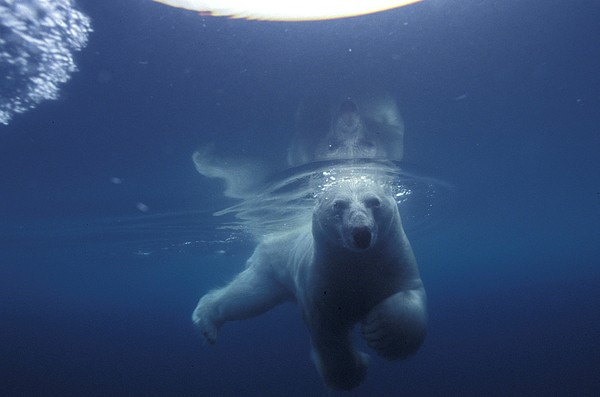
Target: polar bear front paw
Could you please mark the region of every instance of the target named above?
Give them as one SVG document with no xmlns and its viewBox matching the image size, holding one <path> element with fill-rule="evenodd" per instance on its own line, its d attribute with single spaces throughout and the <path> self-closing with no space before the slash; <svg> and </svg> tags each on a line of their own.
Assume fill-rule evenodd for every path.
<svg viewBox="0 0 600 397">
<path fill-rule="evenodd" d="M 375 350 L 381 356 L 392 360 L 405 358 L 415 353 L 423 342 L 426 332 L 426 313 L 424 305 L 424 290 L 401 292 L 391 296 L 380 303 L 372 309 L 363 322 L 362 327 L 362 333 L 369 346 Z"/>
<path fill-rule="evenodd" d="M 216 343 L 218 332 L 218 326 L 215 321 L 213 321 L 205 304 L 201 300 L 198 305 L 194 311 L 192 316 L 192 320 L 199 329 L 207 342 L 212 345 Z"/>
</svg>

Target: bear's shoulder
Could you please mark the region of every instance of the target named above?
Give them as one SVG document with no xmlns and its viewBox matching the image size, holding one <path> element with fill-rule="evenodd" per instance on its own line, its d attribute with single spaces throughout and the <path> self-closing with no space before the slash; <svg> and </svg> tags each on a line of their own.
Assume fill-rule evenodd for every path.
<svg viewBox="0 0 600 397">
<path fill-rule="evenodd" d="M 248 262 L 248 266 L 253 266 L 270 267 L 276 273 L 283 277 L 293 267 L 300 265 L 312 257 L 313 243 L 313 239 L 310 225 L 306 224 L 291 230 L 283 231 L 269 234 L 263 237 L 257 246 L 252 257 Z"/>
</svg>

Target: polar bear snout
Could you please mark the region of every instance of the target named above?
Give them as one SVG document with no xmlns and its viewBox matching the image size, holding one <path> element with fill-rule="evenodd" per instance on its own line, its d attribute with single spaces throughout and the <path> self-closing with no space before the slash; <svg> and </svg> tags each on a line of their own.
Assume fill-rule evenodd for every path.
<svg viewBox="0 0 600 397">
<path fill-rule="evenodd" d="M 367 226 L 359 226 L 352 229 L 351 234 L 353 243 L 356 248 L 363 250 L 369 248 L 371 245 L 372 237 L 371 228 Z"/>
<path fill-rule="evenodd" d="M 360 201 L 345 202 L 345 206 L 340 210 L 341 204 L 337 203 L 338 211 L 344 213 L 339 215 L 342 222 L 340 229 L 344 247 L 352 251 L 359 252 L 372 248 L 376 244 L 378 226 L 375 218 L 373 212 L 369 209 Z"/>
<path fill-rule="evenodd" d="M 344 234 L 345 246 L 353 251 L 363 251 L 371 248 L 375 245 L 377 237 L 377 226 L 373 221 L 373 219 L 363 215 L 361 216 L 355 216 L 351 217 Z"/>
</svg>

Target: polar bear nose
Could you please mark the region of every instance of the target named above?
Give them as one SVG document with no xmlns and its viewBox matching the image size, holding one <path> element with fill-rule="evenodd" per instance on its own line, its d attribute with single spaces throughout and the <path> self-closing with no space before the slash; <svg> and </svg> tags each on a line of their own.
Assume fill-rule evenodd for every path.
<svg viewBox="0 0 600 397">
<path fill-rule="evenodd" d="M 366 226 L 360 226 L 362 227 L 357 227 L 353 229 L 351 233 L 355 246 L 360 249 L 365 249 L 369 248 L 371 243 L 372 235 L 370 228 Z"/>
</svg>

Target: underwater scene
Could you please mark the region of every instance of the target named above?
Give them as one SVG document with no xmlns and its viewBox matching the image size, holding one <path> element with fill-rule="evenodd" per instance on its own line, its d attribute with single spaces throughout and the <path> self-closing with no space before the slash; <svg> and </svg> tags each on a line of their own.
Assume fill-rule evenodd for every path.
<svg viewBox="0 0 600 397">
<path fill-rule="evenodd" d="M 369 2 L 320 1 L 112 0 L 0 0 L 0 396 L 600 396 L 600 40 L 600 2 L 589 0 L 384 0 Z"/>
</svg>

